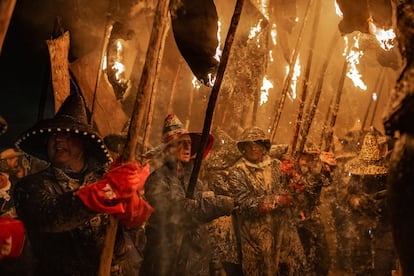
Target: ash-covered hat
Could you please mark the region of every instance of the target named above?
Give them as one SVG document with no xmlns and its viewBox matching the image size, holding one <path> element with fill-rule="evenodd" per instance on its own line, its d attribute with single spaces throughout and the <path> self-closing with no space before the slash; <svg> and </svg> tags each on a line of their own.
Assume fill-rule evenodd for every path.
<svg viewBox="0 0 414 276">
<path fill-rule="evenodd" d="M 315 155 L 319 155 L 321 152 L 320 148 L 315 144 L 313 143 L 306 143 L 304 146 L 304 148 L 302 154 Z"/>
<path fill-rule="evenodd" d="M 265 147 L 267 151 L 269 151 L 271 147 L 270 139 L 266 137 L 265 133 L 261 128 L 257 127 L 252 127 L 245 129 L 246 130 L 242 133 L 242 137 L 241 140 L 237 142 L 237 146 L 240 152 L 243 152 L 243 148 L 245 143 L 251 142 L 255 142 L 260 144 L 264 146 Z"/>
<path fill-rule="evenodd" d="M 56 114 L 53 118 L 41 120 L 28 130 L 20 135 L 15 143 L 16 147 L 26 153 L 39 159 L 48 161 L 47 148 L 47 143 L 50 136 L 55 133 L 70 133 L 82 137 L 86 143 L 85 151 L 87 157 L 91 157 L 101 164 L 106 164 L 112 161 L 109 153 L 101 137 L 88 123 L 85 104 L 82 97 L 77 92 L 68 96 L 61 106 Z"/>
<path fill-rule="evenodd" d="M 168 114 L 164 120 L 164 124 L 162 132 L 162 136 L 161 140 L 162 144 L 151 150 L 144 155 L 144 157 L 149 158 L 153 156 L 157 155 L 165 149 L 169 145 L 175 141 L 183 135 L 189 135 L 191 138 L 191 156 L 195 156 L 199 149 L 201 140 L 201 133 L 191 132 L 184 128 L 184 126 L 178 117 L 174 114 Z M 208 142 L 203 154 L 203 157 L 206 157 L 210 151 L 213 145 L 214 140 L 212 135 L 209 134 Z"/>
<path fill-rule="evenodd" d="M 384 164 L 384 159 L 381 153 L 377 139 L 377 136 L 374 132 L 370 131 L 365 136 L 362 144 L 361 149 L 357 157 L 349 161 L 348 165 L 350 173 L 356 175 L 380 175 L 387 174 L 388 170 Z"/>
</svg>

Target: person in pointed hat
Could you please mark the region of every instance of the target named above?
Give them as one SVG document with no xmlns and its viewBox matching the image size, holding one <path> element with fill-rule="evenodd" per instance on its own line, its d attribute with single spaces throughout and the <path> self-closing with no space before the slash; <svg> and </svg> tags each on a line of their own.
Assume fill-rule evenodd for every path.
<svg viewBox="0 0 414 276">
<path fill-rule="evenodd" d="M 386 198 L 387 192 L 387 187 L 386 182 L 388 173 L 388 169 L 378 143 L 378 134 L 373 129 L 365 134 L 361 148 L 357 157 L 350 161 L 349 170 L 351 177 L 348 184 L 345 200 L 349 209 L 348 216 L 352 225 L 347 229 L 352 240 L 350 262 L 352 267 L 350 272 L 359 275 L 387 275 L 394 269 L 397 259 L 392 240 L 392 234 L 390 220 L 388 213 L 389 211 Z"/>
<path fill-rule="evenodd" d="M 15 143 L 16 147 L 28 155 L 48 162 L 49 166 L 43 170 L 25 177 L 16 184 L 14 195 L 18 217 L 23 221 L 37 261 L 35 275 L 97 275 L 100 267 L 100 258 L 103 253 L 105 234 L 110 214 L 119 219 L 119 225 L 112 255 L 111 274 L 116 275 L 136 275 L 138 270 L 136 259 L 137 253 L 131 241 L 125 233 L 125 228 L 142 224 L 149 216 L 152 209 L 136 192 L 139 188 L 139 166 L 134 162 L 119 164 L 112 164 L 108 171 L 111 159 L 101 137 L 88 123 L 85 104 L 80 94 L 75 93 L 68 96 L 54 117 L 42 120 L 20 135 Z"/>
<path fill-rule="evenodd" d="M 195 192 L 193 198 L 187 198 L 186 194 L 193 166 L 193 158 L 197 151 L 201 135 L 187 130 L 175 114 L 170 114 L 165 117 L 161 141 L 164 154 L 164 163 L 152 172 L 145 183 L 145 196 L 149 203 L 154 207 L 154 211 L 146 225 L 147 244 L 144 250 L 144 258 L 140 275 L 211 275 L 209 266 L 211 251 L 207 242 L 207 223 L 218 217 L 230 214 L 234 207 L 232 198 L 225 196 L 216 195 L 199 179 L 195 188 Z M 210 141 L 204 153 L 206 156 L 213 140 L 210 135 Z"/>
</svg>

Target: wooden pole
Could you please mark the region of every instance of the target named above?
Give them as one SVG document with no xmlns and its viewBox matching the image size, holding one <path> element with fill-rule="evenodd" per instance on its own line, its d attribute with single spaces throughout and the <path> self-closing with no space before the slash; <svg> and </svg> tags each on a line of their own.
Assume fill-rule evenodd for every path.
<svg viewBox="0 0 414 276">
<path fill-rule="evenodd" d="M 339 107 L 343 91 L 344 84 L 348 65 L 346 58 L 345 58 L 342 70 L 342 73 L 340 81 L 338 85 L 338 87 L 336 95 L 334 104 L 332 107 L 331 115 L 331 119 L 330 123 L 328 127 L 326 139 L 325 144 L 325 151 L 329 151 L 332 143 L 333 133 L 333 129 L 335 125 L 337 116 L 338 115 Z"/>
<path fill-rule="evenodd" d="M 375 117 L 379 101 L 380 98 L 383 90 L 383 85 L 385 81 L 385 75 L 386 77 L 385 70 L 387 69 L 383 68 L 384 72 L 382 77 L 381 79 L 381 83 L 382 84 L 378 85 L 377 91 L 377 99 L 376 99 L 372 115 L 369 126 L 373 126 L 373 124 Z"/>
<path fill-rule="evenodd" d="M 173 81 L 172 86 L 171 92 L 168 104 L 167 112 L 168 114 L 173 113 L 173 104 L 175 96 L 177 89 L 177 85 L 179 76 L 181 72 L 181 69 L 183 64 L 183 60 L 182 59 L 178 65 L 176 73 Z"/>
<path fill-rule="evenodd" d="M 213 86 L 210 96 L 206 112 L 203 129 L 201 137 L 200 146 L 197 153 L 194 165 L 186 194 L 187 198 L 193 198 L 194 192 L 198 177 L 199 171 L 200 171 L 203 154 L 208 142 L 212 120 L 216 102 L 227 64 L 229 57 L 231 48 L 235 35 L 237 27 L 241 14 L 244 0 L 237 0 L 232 18 L 225 42 L 224 48 L 218 69 L 216 79 Z"/>
<path fill-rule="evenodd" d="M 370 111 L 373 101 L 372 97 L 371 96 L 366 112 L 365 112 L 363 120 L 361 126 L 361 130 L 362 132 L 365 128 L 366 124 Z M 379 74 L 373 91 L 377 93 L 379 85 L 379 84 L 383 78 L 384 69 L 381 69 L 381 70 L 380 74 Z"/>
<path fill-rule="evenodd" d="M 0 55 L 1 53 L 2 48 L 7 32 L 13 13 L 16 4 L 16 0 L 4 0 L 0 1 Z"/>
<path fill-rule="evenodd" d="M 169 0 L 159 0 L 157 6 L 153 21 L 153 26 L 147 51 L 146 58 L 141 76 L 140 82 L 137 93 L 127 137 L 127 142 L 122 154 L 122 159 L 131 161 L 135 160 L 136 147 L 142 123 L 142 119 L 146 110 L 145 106 L 155 78 L 157 54 L 161 46 L 164 30 L 168 17 Z M 117 219 L 110 215 L 110 224 L 108 225 L 104 243 L 104 247 L 101 255 L 98 276 L 106 276 L 110 275 L 110 271 L 118 223 Z"/>
<path fill-rule="evenodd" d="M 314 0 L 309 0 L 304 18 L 296 43 L 296 45 L 291 55 L 289 67 L 289 71 L 284 82 L 284 85 L 281 92 L 277 108 L 275 117 L 272 124 L 271 132 L 270 137 L 270 141 L 273 143 L 281 116 L 283 109 L 286 97 L 289 87 L 294 71 L 294 67 L 296 63 L 297 58 L 299 54 L 299 49 L 302 40 L 304 28 L 309 17 L 311 4 Z"/>
<path fill-rule="evenodd" d="M 310 74 L 312 63 L 315 43 L 316 43 L 317 32 L 319 24 L 321 11 L 320 4 L 319 6 L 320 1 L 318 1 L 316 5 L 316 11 L 315 18 L 313 24 L 312 30 L 314 30 L 315 34 L 311 36 L 310 49 L 306 67 L 305 76 L 303 80 L 303 87 L 299 104 L 299 107 L 294 127 L 294 130 L 290 149 L 290 153 L 294 153 L 295 151 L 300 129 L 302 124 L 304 108 L 307 97 L 308 86 L 309 82 Z"/>
<path fill-rule="evenodd" d="M 329 51 L 327 56 L 322 66 L 314 93 L 313 100 L 310 104 L 303 127 L 300 132 L 301 136 L 300 144 L 296 153 L 300 154 L 303 150 L 304 146 L 306 142 L 306 138 L 309 132 L 312 122 L 314 118 L 319 101 L 322 90 L 324 79 L 330 61 L 334 51 L 337 40 L 336 36 L 333 36 L 330 44 L 328 49 L 333 49 Z"/>
<path fill-rule="evenodd" d="M 153 83 L 153 86 L 151 91 L 151 95 L 148 108 L 148 114 L 145 127 L 143 143 L 143 153 L 147 151 L 148 149 L 149 139 L 151 131 L 153 119 L 156 98 L 158 89 L 157 90 L 158 84 L 158 74 L 160 66 L 161 65 L 164 52 L 165 43 L 167 35 L 168 35 L 169 27 L 170 26 L 167 22 L 162 35 L 162 39 L 160 48 L 158 52 L 156 66 L 156 72 L 154 73 L 156 77 Z"/>
<path fill-rule="evenodd" d="M 102 44 L 101 55 L 98 67 L 94 90 L 93 95 L 91 106 L 90 108 L 91 114 L 89 121 L 90 124 L 92 124 L 93 120 L 95 105 L 97 92 L 101 79 L 103 66 L 106 55 L 105 53 L 108 45 L 109 39 L 111 34 L 114 21 L 113 20 L 111 14 L 107 15 L 106 23 L 104 31 L 104 36 Z M 111 6 L 111 1 L 109 1 L 109 6 Z"/>
</svg>

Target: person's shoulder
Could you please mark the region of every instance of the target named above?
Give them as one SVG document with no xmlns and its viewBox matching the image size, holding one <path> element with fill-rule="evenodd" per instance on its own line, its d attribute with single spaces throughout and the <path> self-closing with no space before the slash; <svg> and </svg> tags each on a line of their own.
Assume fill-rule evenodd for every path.
<svg viewBox="0 0 414 276">
<path fill-rule="evenodd" d="M 50 170 L 50 167 L 48 167 L 41 170 L 31 174 L 29 174 L 25 176 L 17 181 L 17 185 L 29 185 L 30 183 L 34 183 L 39 181 L 41 180 L 45 180 L 49 178 L 48 176 L 50 175 L 51 176 L 52 174 Z"/>
</svg>

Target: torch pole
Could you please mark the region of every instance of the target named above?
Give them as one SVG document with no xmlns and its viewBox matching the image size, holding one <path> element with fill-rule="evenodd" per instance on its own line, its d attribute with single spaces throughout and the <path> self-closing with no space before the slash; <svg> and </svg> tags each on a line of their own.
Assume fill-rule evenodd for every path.
<svg viewBox="0 0 414 276">
<path fill-rule="evenodd" d="M 304 108 L 307 97 L 308 87 L 309 80 L 311 67 L 313 58 L 314 48 L 316 41 L 316 35 L 311 36 L 311 40 L 309 54 L 306 67 L 305 76 L 303 80 L 303 87 L 299 104 L 299 107 L 294 128 L 294 132 L 291 144 L 290 151 L 292 153 L 296 152 L 295 151 L 300 129 L 302 124 Z M 319 25 L 321 9 L 319 6 L 320 0 L 316 5 L 316 12 L 314 21 L 312 29 L 316 31 Z"/>
<path fill-rule="evenodd" d="M 122 154 L 122 160 L 135 161 L 135 153 L 144 114 L 146 110 L 145 106 L 152 88 L 156 70 L 156 64 L 158 56 L 158 52 L 162 44 L 163 35 L 163 31 L 166 25 L 168 18 L 169 0 L 159 0 L 157 6 L 155 16 L 154 14 L 153 26 L 147 51 L 146 58 L 141 77 L 131 118 L 126 144 Z M 98 276 L 106 276 L 110 275 L 110 271 L 118 223 L 117 219 L 110 215 L 110 224 L 108 225 L 104 243 L 104 247 L 101 255 Z"/>
<path fill-rule="evenodd" d="M 289 67 L 289 71 L 284 82 L 284 85 L 280 95 L 277 108 L 275 117 L 272 124 L 271 132 L 270 137 L 270 141 L 273 143 L 281 116 L 289 87 L 294 71 L 294 69 L 299 52 L 299 48 L 303 37 L 303 32 L 310 13 L 310 8 L 313 0 L 309 0 L 307 6 L 306 11 L 302 25 L 296 43 L 295 47 L 291 55 Z"/>
<path fill-rule="evenodd" d="M 243 6 L 244 0 L 237 0 L 232 18 L 225 42 L 223 52 L 217 72 L 216 80 L 215 80 L 210 96 L 206 112 L 203 129 L 201 137 L 200 145 L 197 153 L 194 165 L 186 194 L 187 198 L 193 198 L 195 187 L 197 182 L 198 176 L 201 166 L 204 151 L 207 145 L 210 133 L 210 130 L 216 102 L 227 64 L 230 54 L 231 47 L 234 40 L 235 35 L 238 24 L 241 14 Z"/>
</svg>

